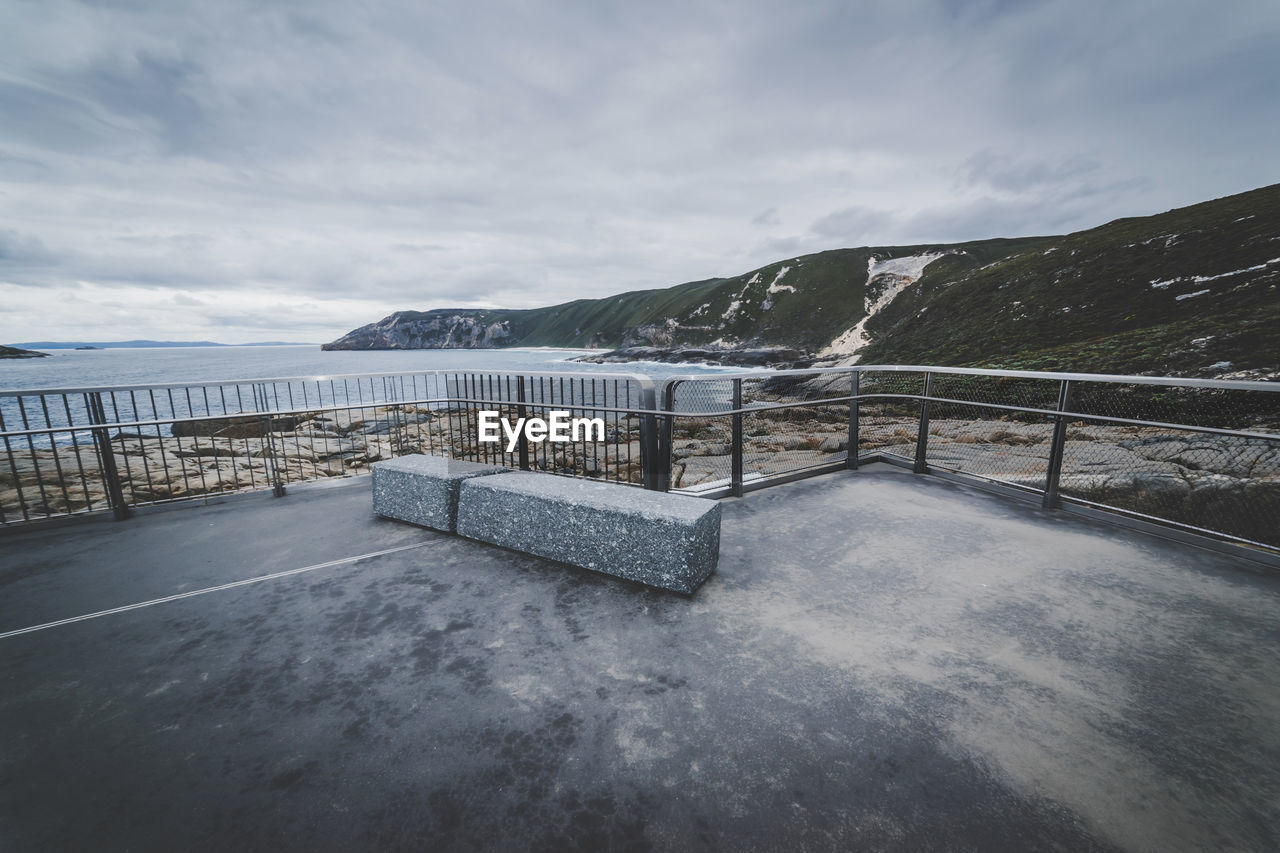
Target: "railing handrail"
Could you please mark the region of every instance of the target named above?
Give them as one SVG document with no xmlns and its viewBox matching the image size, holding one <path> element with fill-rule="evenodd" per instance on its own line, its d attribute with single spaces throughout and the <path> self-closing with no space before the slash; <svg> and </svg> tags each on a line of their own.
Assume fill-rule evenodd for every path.
<svg viewBox="0 0 1280 853">
<path fill-rule="evenodd" d="M 564 371 L 532 371 L 445 369 L 409 370 L 343 374 L 325 374 L 306 376 L 249 378 L 166 383 L 17 389 L 0 391 L 0 397 L 35 396 L 50 394 L 74 394 L 228 386 L 239 386 L 286 382 L 323 382 L 339 380 L 412 376 L 497 375 L 512 377 L 624 380 L 637 382 L 641 389 L 655 387 L 655 379 L 644 374 L 620 372 Z"/>
<path fill-rule="evenodd" d="M 1267 441 L 1280 441 L 1280 433 L 1266 433 L 1218 427 L 1147 420 L 1073 411 L 1011 405 L 917 394 L 877 393 L 876 392 L 783 403 L 755 404 L 734 408 L 703 411 L 690 411 L 595 405 L 562 401 L 549 402 L 501 398 L 442 397 L 389 401 L 377 401 L 338 406 L 336 410 L 351 410 L 445 403 L 481 404 L 501 406 L 668 417 L 703 418 L 753 414 L 782 409 L 834 405 L 857 400 L 894 399 L 962 405 L 1063 418 L 1069 421 L 1094 421 L 1228 436 Z M 251 419 L 265 419 L 335 410 L 331 404 L 289 409 L 253 410 L 211 415 L 187 415 L 168 418 L 59 426 L 0 431 L 0 439 L 90 431 L 104 428 L 151 427 L 183 423 L 193 423 Z"/>
<path fill-rule="evenodd" d="M 372 449 L 370 457 L 352 461 L 340 453 L 337 474 L 344 475 L 388 453 L 419 452 L 423 438 L 404 416 L 406 407 L 425 407 L 446 426 L 426 428 L 432 453 L 438 444 L 446 454 L 479 454 L 468 438 L 455 448 L 457 430 L 475 429 L 473 408 L 514 409 L 521 418 L 529 411 L 556 409 L 612 418 L 617 428 L 606 441 L 627 444 L 625 458 L 605 447 L 602 464 L 598 448 L 564 456 L 572 462 L 548 458 L 545 450 L 539 467 L 576 476 L 602 476 L 660 491 L 672 489 L 674 426 L 680 418 L 731 418 L 729 485 L 708 496 L 741 495 L 750 487 L 744 482 L 744 416 L 761 415 L 776 409 L 848 407 L 848 435 L 844 460 L 826 465 L 789 459 L 780 478 L 776 473 L 764 482 L 786 482 L 806 473 L 860 467 L 858 418 L 874 418 L 879 409 L 859 409 L 859 402 L 904 400 L 919 406 L 915 435 L 902 437 L 916 446 L 908 461 L 919 474 L 934 470 L 929 451 L 930 418 L 937 420 L 942 405 L 1034 416 L 1053 427 L 1042 488 L 1015 482 L 1011 485 L 1041 494 L 1046 510 L 1074 500 L 1089 503 L 1091 492 L 1063 495 L 1063 459 L 1069 448 L 1068 424 L 1078 421 L 1220 436 L 1278 444 L 1280 435 L 1271 420 L 1273 398 L 1256 398 L 1226 420 L 1214 422 L 1248 425 L 1241 429 L 1127 417 L 1091 411 L 1093 394 L 1112 387 L 1120 396 L 1154 404 L 1134 413 L 1197 421 L 1197 415 L 1182 411 L 1176 398 L 1201 395 L 1124 393 L 1138 391 L 1135 387 L 1201 390 L 1207 401 L 1232 402 L 1216 392 L 1273 393 L 1280 391 L 1280 382 L 942 367 L 922 365 L 847 365 L 838 367 L 681 374 L 658 380 L 644 374 L 608 371 L 419 370 L 228 380 L 205 382 L 0 391 L 0 400 L 17 399 L 22 429 L 9 422 L 0 434 L 11 477 L 17 482 L 18 507 L 11 513 L 25 522 L 36 516 L 75 515 L 71 493 L 90 511 L 104 498 L 90 495 L 90 480 L 107 490 L 105 501 L 118 518 L 127 517 L 133 506 L 187 499 L 193 495 L 245 488 L 243 471 L 249 471 L 248 488 L 258 488 L 254 471 L 260 469 L 262 482 L 281 497 L 289 478 L 308 480 L 302 448 L 291 458 L 283 442 L 296 423 L 277 419 L 352 412 L 350 424 L 339 423 L 337 430 L 304 431 L 296 440 L 333 436 L 342 439 L 357 431 L 368 437 L 351 439 L 350 452 Z M 123 442 L 128 437 L 166 439 L 161 430 L 169 424 L 229 421 L 259 422 L 261 431 L 223 436 L 232 439 L 264 438 L 261 448 L 246 443 L 233 453 L 194 453 L 198 456 L 233 456 L 237 461 L 225 472 L 220 461 L 212 466 L 214 486 L 206 484 L 207 463 L 199 462 L 189 472 L 181 441 L 153 459 L 142 453 L 142 474 L 131 462 L 126 477 L 117 472 L 116 456 L 134 454 Z M 1221 522 L 1215 532 L 1179 504 L 1153 519 L 1182 530 L 1207 531 L 1225 540 L 1280 552 L 1270 533 L 1258 533 L 1257 520 L 1246 514 L 1239 523 Z M 1056 406 L 1038 396 L 978 395 L 986 399 L 963 399 L 965 392 L 949 394 L 938 378 L 950 375 L 989 379 L 992 390 L 1017 390 L 1022 384 L 1000 382 L 1005 379 L 1050 382 L 1056 385 Z M 695 397 L 683 402 L 708 411 L 680 410 L 675 393 L 685 383 L 706 385 L 712 381 L 731 384 L 732 398 L 713 393 L 703 406 Z M 770 399 L 744 400 L 743 381 L 787 379 Z M 211 409 L 209 388 L 223 387 L 222 408 L 232 408 L 224 396 L 229 385 L 239 411 L 203 412 L 192 400 L 193 391 Z M 880 390 L 872 383 L 859 384 L 860 377 L 895 372 L 910 380 L 905 388 L 896 382 Z M 310 456 L 311 479 L 335 475 L 330 454 Z M 78 435 L 90 434 L 100 469 L 86 471 Z M 102 403 L 105 395 L 125 394 L 127 404 L 110 419 Z M 1120 513 L 1145 513 L 1143 506 L 1108 501 L 1096 505 Z M 314 402 L 307 399 L 306 384 L 333 382 L 333 394 L 322 391 Z M 57 435 L 70 434 L 75 459 L 62 459 Z M 138 393 L 151 392 L 152 412 L 127 402 Z M 1092 383 L 1094 391 L 1073 406 L 1071 388 Z M 54 451 L 50 457 L 56 470 L 48 470 L 40 458 L 47 437 Z M 963 473 L 965 466 L 943 455 L 937 467 Z M 531 461 L 523 439 L 518 450 L 519 467 L 528 471 Z M 173 389 L 186 389 L 188 414 L 182 414 Z M 902 461 L 908 455 L 888 452 L 864 458 Z M 45 488 L 62 497 L 63 507 L 52 510 Z M 83 393 L 85 407 L 73 413 L 68 401 Z M 281 385 L 303 383 L 302 401 Z M 978 470 L 971 476 L 1000 483 L 1002 477 Z M 510 452 L 497 449 L 500 464 L 514 464 Z M 212 431 L 193 430 L 196 445 Z M 242 398 L 237 389 L 253 389 L 252 402 Z M 640 445 L 638 458 L 632 457 L 637 425 Z M 169 411 L 162 415 L 160 402 L 168 391 Z M 1160 404 L 1160 396 L 1175 398 L 1173 407 Z M 385 436 L 390 446 L 376 445 L 373 436 Z M 18 481 L 29 470 L 35 483 Z M 186 492 L 194 473 L 200 484 Z M 16 439 L 21 460 L 15 461 L 13 444 Z M 418 386 L 417 377 L 438 380 Z M 53 424 L 65 411 L 67 424 Z M 9 523 L 7 508 L 0 517 L 6 527 Z M 264 460 L 256 470 L 249 458 Z M 51 408 L 47 398 L 62 396 Z M 24 405 L 24 398 L 37 398 L 37 403 Z M 176 481 L 181 488 L 175 494 L 170 487 Z M 922 388 L 909 388 L 922 379 Z M 89 423 L 78 422 L 87 413 Z"/>
<path fill-rule="evenodd" d="M 613 406 L 581 402 L 524 400 L 501 397 L 434 397 L 404 400 L 369 401 L 343 405 L 324 404 L 286 409 L 248 410 L 209 415 L 177 415 L 167 418 L 80 424 L 0 431 L 0 439 L 100 430 L 104 428 L 145 427 L 169 425 L 181 423 L 198 423 L 243 420 L 268 420 L 282 416 L 313 414 L 319 412 L 344 411 L 427 405 L 442 403 L 483 404 L 511 407 L 524 407 L 556 410 L 645 415 L 669 415 L 673 413 L 649 408 Z M 447 409 L 441 413 L 449 414 Z M 682 412 L 674 413 L 683 416 Z"/>
<path fill-rule="evenodd" d="M 900 372 L 1033 378 L 1057 381 L 1084 381 L 1269 392 L 1280 392 L 1280 382 L 1270 382 L 998 370 L 907 365 L 858 365 L 840 367 L 711 374 L 683 374 L 666 377 L 658 389 L 653 378 L 640 374 L 609 372 L 575 372 L 432 370 L 407 372 L 344 374 L 183 384 L 118 386 L 0 391 L 0 397 L 211 387 L 221 385 L 252 385 L 265 383 L 421 376 L 497 375 L 510 378 L 559 378 L 636 381 L 642 395 L 649 390 L 667 391 L 687 382 L 774 378 L 779 376 L 848 375 L 865 372 Z M 645 416 L 716 417 L 755 413 L 775 409 L 837 404 L 857 399 L 890 398 L 969 405 L 1079 420 L 1093 420 L 1269 440 L 1280 438 L 1279 434 L 1118 417 L 1090 413 L 954 399 L 916 393 L 865 393 L 774 404 L 754 404 L 740 407 L 702 411 L 671 410 L 657 406 L 656 393 L 653 406 L 609 406 L 567 402 L 543 403 L 533 400 L 508 399 L 501 394 L 493 397 L 443 396 L 398 400 L 369 400 L 336 408 L 353 409 L 395 405 L 486 404 L 621 413 Z M 51 426 L 0 431 L 0 438 L 64 433 L 99 428 L 149 427 L 182 422 L 208 422 L 250 417 L 269 418 L 302 414 L 336 407 L 319 401 L 316 405 L 277 409 L 259 409 L 234 412 L 82 425 Z"/>
<path fill-rule="evenodd" d="M 824 374 L 836 375 L 869 372 L 886 372 L 933 373 L 1122 384 L 1135 384 L 1273 392 L 1280 392 L 1280 381 L 1264 380 L 1232 380 L 1115 374 L 1103 374 L 913 365 L 851 365 L 835 367 L 770 370 L 749 370 L 708 374 L 673 374 L 662 378 L 662 385 L 693 380 L 705 381 Z M 152 384 L 135 384 L 12 389 L 0 391 L 0 397 L 174 389 L 287 382 L 312 382 L 409 376 L 496 375 L 515 377 L 619 380 L 634 381 L 642 388 L 658 388 L 658 381 L 648 375 L 628 372 L 468 370 L 433 369 L 422 370 L 209 380 Z"/>
<path fill-rule="evenodd" d="M 762 379 L 793 375 L 834 374 L 851 374 L 857 372 L 902 372 L 989 376 L 1083 382 L 1103 382 L 1117 384 L 1135 384 L 1275 392 L 1280 392 L 1280 381 L 1264 380 L 1231 380 L 1115 374 L 1101 374 L 935 366 L 923 365 L 851 365 L 837 367 L 772 370 L 751 370 L 711 374 L 675 374 L 665 377 L 663 385 L 692 380 L 725 380 L 755 378 Z"/>
</svg>

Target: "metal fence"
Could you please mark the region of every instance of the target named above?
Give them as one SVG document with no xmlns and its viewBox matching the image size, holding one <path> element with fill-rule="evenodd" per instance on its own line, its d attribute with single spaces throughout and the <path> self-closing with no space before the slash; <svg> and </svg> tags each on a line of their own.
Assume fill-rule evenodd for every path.
<svg viewBox="0 0 1280 853">
<path fill-rule="evenodd" d="M 230 492 L 271 489 L 281 496 L 289 483 L 361 474 L 377 461 L 411 453 L 427 453 L 623 483 L 645 484 L 641 435 L 646 410 L 653 409 L 653 384 L 648 378 L 626 374 L 507 374 L 433 371 L 420 373 L 228 381 L 186 385 L 0 391 L 0 526 L 109 510 L 121 518 L 137 507 Z M 508 453 L 506 440 L 494 443 L 478 441 L 478 411 L 492 409 L 510 420 L 564 410 L 574 416 L 603 419 L 606 434 L 563 444 L 525 444 Z M 659 455 L 651 450 L 644 458 L 654 461 Z M 652 421 L 646 434 L 657 436 Z"/>
<path fill-rule="evenodd" d="M 1270 551 L 1280 550 L 1280 383 L 871 365 L 852 368 L 675 376 L 660 386 L 635 374 L 515 374 L 448 372 L 257 380 L 198 384 L 0 392 L 0 526 L 110 509 L 123 518 L 133 507 L 267 487 L 282 495 L 287 483 L 363 474 L 374 461 L 411 453 L 425 453 L 711 497 L 730 495 L 804 476 L 880 461 L 968 478 L 1035 496 L 1046 506 L 1090 507 Z M 564 444 L 478 442 L 478 410 L 495 409 L 510 420 L 560 410 L 605 420 L 606 434 Z"/>
<path fill-rule="evenodd" d="M 673 413 L 664 429 L 671 455 L 670 489 L 713 497 L 736 494 L 784 480 L 883 460 L 918 471 L 956 474 L 1037 496 L 1047 509 L 1070 503 L 1269 550 L 1280 549 L 1280 383 L 870 365 L 847 369 L 671 377 L 663 390 L 664 408 Z"/>
</svg>

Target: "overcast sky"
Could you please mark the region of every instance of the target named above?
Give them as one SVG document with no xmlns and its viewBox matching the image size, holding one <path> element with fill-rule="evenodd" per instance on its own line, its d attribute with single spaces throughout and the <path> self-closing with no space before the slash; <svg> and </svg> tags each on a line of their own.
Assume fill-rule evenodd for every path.
<svg viewBox="0 0 1280 853">
<path fill-rule="evenodd" d="M 327 340 L 396 310 L 478 306 L 527 307 L 744 272 L 774 260 L 822 249 L 1066 232 L 1280 182 L 1280 4 L 1276 0 L 996 2 L 958 0 L 807 2 L 387 2 L 77 2 L 0 0 L 0 342 L 51 339 Z"/>
</svg>

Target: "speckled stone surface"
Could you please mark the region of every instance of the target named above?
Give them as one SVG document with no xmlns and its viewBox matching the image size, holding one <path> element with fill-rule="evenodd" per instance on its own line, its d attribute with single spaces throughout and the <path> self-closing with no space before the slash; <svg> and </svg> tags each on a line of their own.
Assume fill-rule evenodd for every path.
<svg viewBox="0 0 1280 853">
<path fill-rule="evenodd" d="M 456 531 L 463 536 L 685 594 L 693 594 L 716 567 L 719 551 L 721 508 L 718 502 L 701 498 L 642 490 L 637 488 L 529 472 L 511 472 L 462 482 Z"/>
<path fill-rule="evenodd" d="M 372 465 L 373 510 L 378 515 L 448 532 L 455 532 L 460 484 L 470 478 L 499 474 L 507 470 L 501 467 L 424 455 L 408 455 Z"/>
</svg>

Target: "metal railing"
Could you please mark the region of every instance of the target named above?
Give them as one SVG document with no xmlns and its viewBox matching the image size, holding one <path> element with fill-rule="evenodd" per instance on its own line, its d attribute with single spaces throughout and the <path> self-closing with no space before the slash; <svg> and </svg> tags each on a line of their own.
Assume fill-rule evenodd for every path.
<svg viewBox="0 0 1280 853">
<path fill-rule="evenodd" d="M 975 481 L 1037 498 L 1046 507 L 1086 507 L 1269 551 L 1280 551 L 1280 383 L 883 365 L 842 368 L 671 376 L 659 387 L 645 376 L 617 373 L 512 374 L 446 371 L 218 382 L 187 385 L 0 391 L 0 526 L 111 509 L 120 518 L 135 507 L 267 487 L 282 495 L 288 483 L 362 474 L 376 460 L 420 452 L 717 498 L 797 478 L 879 461 Z M 477 441 L 477 411 L 494 408 L 510 420 L 556 409 L 606 420 L 605 438 L 561 444 L 520 442 L 516 448 Z"/>
<path fill-rule="evenodd" d="M 671 450 L 670 489 L 713 497 L 736 495 L 781 481 L 878 461 L 907 466 L 917 472 L 957 475 L 1037 497 L 1044 507 L 1088 507 L 1256 548 L 1280 550 L 1280 383 L 867 364 L 852 368 L 674 376 L 662 387 L 663 408 L 672 414 L 663 425 L 664 444 Z"/>
<path fill-rule="evenodd" d="M 409 374 L 370 374 L 171 385 L 0 391 L 0 526 L 109 510 L 122 519 L 134 508 L 231 492 L 270 489 L 283 496 L 287 484 L 364 473 L 376 461 L 412 453 L 425 453 L 615 482 L 653 485 L 657 477 L 642 463 L 660 458 L 646 437 L 655 436 L 653 383 L 644 376 L 613 373 L 501 374 L 484 372 L 432 371 Z M 606 421 L 605 438 L 552 445 L 523 442 L 509 452 L 505 442 L 478 442 L 478 413 L 492 408 L 511 420 L 557 409 Z"/>
</svg>

